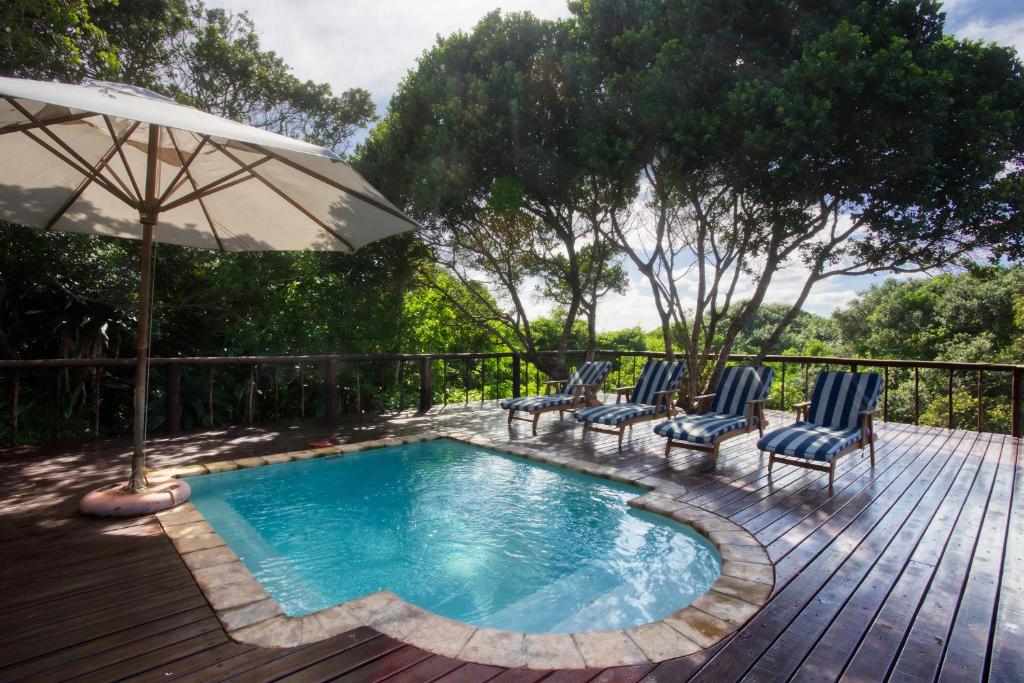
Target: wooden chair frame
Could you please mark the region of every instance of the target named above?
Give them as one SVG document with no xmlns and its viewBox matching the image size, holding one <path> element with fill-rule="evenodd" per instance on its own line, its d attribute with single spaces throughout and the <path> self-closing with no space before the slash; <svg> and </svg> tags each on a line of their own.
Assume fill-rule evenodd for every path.
<svg viewBox="0 0 1024 683">
<path fill-rule="evenodd" d="M 700 443 L 674 439 L 673 437 L 668 437 L 665 449 L 665 458 L 668 459 L 672 448 L 675 447 L 711 453 L 711 460 L 712 470 L 716 467 L 721 443 L 734 437 L 747 434 L 757 429 L 762 437 L 767 423 L 764 411 L 766 399 L 747 400 L 745 410 L 746 424 L 716 437 L 711 443 Z M 717 392 L 695 396 L 695 400 L 698 404 L 698 410 L 703 412 L 709 410 L 710 402 L 717 394 Z"/>
<path fill-rule="evenodd" d="M 829 473 L 829 489 L 833 487 L 836 462 L 842 457 L 850 453 L 868 447 L 870 452 L 870 458 L 872 469 L 875 465 L 875 443 L 876 439 L 873 428 L 873 416 L 877 411 L 877 408 L 858 412 L 860 427 L 860 436 L 858 440 L 842 450 L 830 461 L 826 463 L 792 456 L 769 454 L 769 476 L 776 462 Z M 794 404 L 796 411 L 796 421 L 803 421 L 811 404 L 810 400 Z"/>
<path fill-rule="evenodd" d="M 672 397 L 681 390 L 675 388 L 654 393 L 655 403 L 651 404 L 655 406 L 655 413 L 651 415 L 643 415 L 628 419 L 613 428 L 595 426 L 595 423 L 588 421 L 584 423 L 581 439 L 585 439 L 589 431 L 618 436 L 618 450 L 621 451 L 625 429 L 638 423 L 658 419 L 665 416 L 659 409 L 663 404 L 669 417 L 675 416 L 675 403 Z M 623 396 L 628 397 L 635 387 L 615 387 L 616 399 L 616 404 L 621 403 Z"/>
<path fill-rule="evenodd" d="M 509 408 L 508 423 L 511 427 L 513 420 L 532 422 L 532 435 L 537 436 L 537 427 L 540 416 L 544 413 L 558 411 L 560 415 L 560 419 L 564 419 L 565 412 L 572 412 L 582 407 L 588 407 L 599 403 L 596 393 L 600 385 L 594 384 L 577 384 L 574 389 L 573 400 L 569 405 L 557 405 L 520 411 L 529 413 L 533 416 L 529 418 L 516 416 L 517 409 Z M 550 380 L 545 382 L 545 396 L 551 395 L 551 391 L 553 387 L 564 385 L 568 380 Z"/>
</svg>

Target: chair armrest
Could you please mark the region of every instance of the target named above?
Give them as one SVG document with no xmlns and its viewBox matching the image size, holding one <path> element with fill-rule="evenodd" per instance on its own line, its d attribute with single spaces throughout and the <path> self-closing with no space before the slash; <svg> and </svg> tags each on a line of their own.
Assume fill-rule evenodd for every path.
<svg viewBox="0 0 1024 683">
<path fill-rule="evenodd" d="M 793 408 L 795 409 L 796 413 L 796 417 L 798 421 L 805 416 L 811 404 L 810 400 L 797 403 L 793 404 Z"/>
<path fill-rule="evenodd" d="M 544 382 L 545 390 L 545 395 L 549 395 L 551 391 L 552 387 L 554 387 L 565 384 L 567 380 L 549 380 Z"/>
<path fill-rule="evenodd" d="M 803 409 L 808 407 L 812 404 L 811 403 L 810 401 L 805 401 L 801 402 L 795 403 L 794 402 L 793 407 L 797 409 Z"/>
<path fill-rule="evenodd" d="M 858 414 L 862 439 L 873 439 L 873 416 L 878 410 L 876 407 L 868 410 L 858 412 Z"/>
<path fill-rule="evenodd" d="M 716 391 L 711 393 L 701 394 L 693 397 L 693 401 L 695 406 L 698 410 L 710 408 L 710 401 L 717 395 Z"/>
<path fill-rule="evenodd" d="M 755 399 L 751 399 L 745 402 L 748 404 L 755 404 L 764 403 L 768 400 L 767 396 L 766 398 Z"/>
<path fill-rule="evenodd" d="M 662 403 L 665 405 L 671 417 L 675 414 L 673 402 L 673 395 L 678 393 L 680 391 L 677 387 L 676 389 L 672 389 L 654 392 L 655 404 L 656 406 Z"/>
<path fill-rule="evenodd" d="M 577 384 L 574 388 L 574 395 L 573 399 L 576 403 L 582 394 L 586 398 L 588 405 L 592 400 L 596 400 L 596 391 L 599 385 L 597 384 Z"/>
<path fill-rule="evenodd" d="M 627 387 L 616 387 L 614 390 L 616 394 L 616 403 L 620 403 L 624 395 L 628 398 L 629 394 L 633 391 L 634 387 L 629 386 Z"/>
</svg>

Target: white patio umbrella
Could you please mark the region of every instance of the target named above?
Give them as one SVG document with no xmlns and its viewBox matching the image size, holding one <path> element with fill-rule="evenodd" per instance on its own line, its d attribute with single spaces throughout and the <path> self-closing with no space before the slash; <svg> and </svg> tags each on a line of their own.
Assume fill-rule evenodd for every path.
<svg viewBox="0 0 1024 683">
<path fill-rule="evenodd" d="M 0 77 L 0 217 L 16 223 L 52 230 L 142 239 L 142 249 L 134 412 L 134 443 L 129 491 L 145 489 L 145 427 L 153 241 L 225 251 L 315 250 L 351 252 L 372 241 L 418 227 L 331 150 L 231 121 L 176 103 L 148 90 L 122 84 L 95 82 L 76 85 Z"/>
</svg>

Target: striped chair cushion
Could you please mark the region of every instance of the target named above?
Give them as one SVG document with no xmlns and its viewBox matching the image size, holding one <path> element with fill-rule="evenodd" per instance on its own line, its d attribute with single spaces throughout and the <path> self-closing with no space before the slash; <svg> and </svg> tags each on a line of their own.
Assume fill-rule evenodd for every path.
<svg viewBox="0 0 1024 683">
<path fill-rule="evenodd" d="M 703 444 L 713 442 L 717 437 L 732 431 L 745 428 L 747 420 L 742 416 L 730 415 L 714 412 L 707 412 L 677 417 L 660 423 L 654 428 L 655 433 L 677 440 Z"/>
<path fill-rule="evenodd" d="M 555 406 L 573 406 L 573 396 L 564 394 L 552 394 L 544 396 L 534 396 L 505 399 L 500 402 L 500 406 L 505 409 L 528 412 Z"/>
<path fill-rule="evenodd" d="M 806 418 L 809 423 L 840 429 L 850 429 L 858 426 L 858 413 L 875 407 L 881 390 L 881 376 L 875 373 L 820 372 L 816 380 L 811 399 L 811 405 Z"/>
<path fill-rule="evenodd" d="M 651 404 L 655 402 L 655 393 L 677 388 L 680 382 L 685 365 L 683 362 L 661 361 L 649 358 L 643 368 L 640 376 L 630 396 L 629 403 L 636 404 Z"/>
<path fill-rule="evenodd" d="M 574 371 L 564 386 L 562 393 L 573 395 L 577 385 L 602 385 L 611 368 L 611 363 L 608 361 L 592 361 L 580 364 Z"/>
<path fill-rule="evenodd" d="M 724 369 L 716 389 L 716 394 L 711 408 L 711 412 L 727 415 L 745 415 L 747 401 L 765 399 L 769 396 L 775 373 L 774 369 L 769 367 L 753 367 L 731 366 Z"/>
<path fill-rule="evenodd" d="M 667 411 L 665 405 L 656 406 L 649 404 L 620 403 L 614 404 L 593 406 L 576 411 L 574 415 L 577 421 L 616 426 L 630 419 L 643 416 L 650 416 Z"/>
<path fill-rule="evenodd" d="M 803 422 L 797 422 L 792 425 L 771 431 L 757 442 L 758 449 L 782 455 L 798 457 L 805 459 L 826 462 L 833 460 L 839 452 L 858 440 L 860 436 L 860 428 L 834 428 Z"/>
</svg>

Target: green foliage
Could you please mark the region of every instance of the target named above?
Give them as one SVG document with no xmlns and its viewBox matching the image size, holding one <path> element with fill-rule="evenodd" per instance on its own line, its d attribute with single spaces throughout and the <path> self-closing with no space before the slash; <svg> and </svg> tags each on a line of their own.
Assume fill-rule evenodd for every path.
<svg viewBox="0 0 1024 683">
<path fill-rule="evenodd" d="M 974 268 L 961 274 L 943 274 L 926 279 L 890 280 L 872 287 L 834 315 L 847 351 L 858 356 L 881 358 L 935 359 L 965 361 L 1024 362 L 1024 358 L 1016 350 L 1024 330 L 1016 310 L 1024 293 L 1024 266 L 1008 268 L 994 266 Z"/>
<path fill-rule="evenodd" d="M 801 311 L 774 344 L 767 345 L 776 327 L 789 310 L 789 306 L 784 304 L 764 304 L 749 318 L 739 334 L 733 347 L 735 354 L 756 354 L 762 351 L 770 356 L 788 353 L 792 355 L 822 355 L 838 342 L 839 332 L 831 319 Z"/>
<path fill-rule="evenodd" d="M 12 0 L 0 6 L 0 75 L 42 79 L 56 78 L 61 80 L 74 81 L 86 77 L 103 77 L 117 70 L 117 58 L 103 29 L 94 22 L 93 14 L 110 7 L 116 7 L 117 3 L 104 0 Z"/>
</svg>

